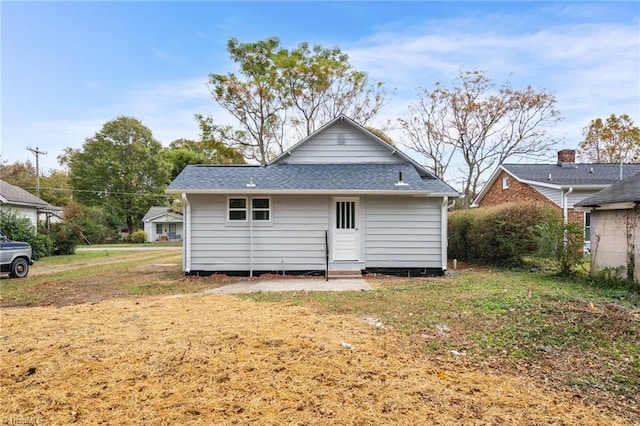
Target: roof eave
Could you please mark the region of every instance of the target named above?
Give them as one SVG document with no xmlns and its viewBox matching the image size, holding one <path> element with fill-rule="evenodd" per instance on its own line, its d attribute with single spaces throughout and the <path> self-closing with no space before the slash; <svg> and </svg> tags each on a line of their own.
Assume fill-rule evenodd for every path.
<svg viewBox="0 0 640 426">
<path fill-rule="evenodd" d="M 43 209 L 47 208 L 47 204 L 23 202 L 16 201 L 10 200 L 6 200 L 8 201 L 1 203 L 16 206 L 25 207 L 29 207 L 37 209 Z"/>
<path fill-rule="evenodd" d="M 143 218 L 142 222 L 150 222 L 161 217 L 165 216 L 181 220 L 182 222 L 183 218 L 182 215 L 178 213 L 173 213 L 171 214 L 165 213 L 163 214 L 157 215 L 147 218 Z"/>
<path fill-rule="evenodd" d="M 460 195 L 455 193 L 432 192 L 424 190 L 380 190 L 336 189 L 272 189 L 244 188 L 246 189 L 169 189 L 165 190 L 166 193 L 175 194 L 201 194 L 224 195 L 249 195 L 253 194 L 276 195 L 373 195 L 400 195 L 415 196 L 438 197 L 454 197 Z"/>
<path fill-rule="evenodd" d="M 628 202 L 606 202 L 579 206 L 574 208 L 576 211 L 589 212 L 593 210 L 622 210 L 633 209 L 638 206 L 640 206 L 640 201 L 632 201 Z"/>
</svg>

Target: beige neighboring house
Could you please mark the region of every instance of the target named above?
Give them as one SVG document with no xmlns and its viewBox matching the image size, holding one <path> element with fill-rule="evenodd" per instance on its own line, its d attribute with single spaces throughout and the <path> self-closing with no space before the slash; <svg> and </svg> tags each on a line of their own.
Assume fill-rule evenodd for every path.
<svg viewBox="0 0 640 426">
<path fill-rule="evenodd" d="M 592 272 L 607 270 L 619 278 L 633 280 L 640 283 L 640 172 L 617 183 L 575 204 L 576 209 L 591 213 L 591 264 Z"/>
<path fill-rule="evenodd" d="M 39 215 L 44 218 L 49 220 L 54 216 L 61 221 L 61 213 L 62 209 L 52 205 L 23 189 L 19 187 L 0 180 L 0 208 L 12 210 L 18 214 L 28 218 L 34 226 L 37 226 Z"/>
</svg>

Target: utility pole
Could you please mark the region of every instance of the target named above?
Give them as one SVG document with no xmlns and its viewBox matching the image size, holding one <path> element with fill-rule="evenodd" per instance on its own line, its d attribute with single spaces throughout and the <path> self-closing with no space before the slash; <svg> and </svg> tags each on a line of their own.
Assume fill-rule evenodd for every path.
<svg viewBox="0 0 640 426">
<path fill-rule="evenodd" d="M 27 150 L 31 151 L 35 156 L 36 160 L 36 176 L 37 180 L 36 187 L 36 196 L 39 197 L 40 195 L 40 189 L 39 170 L 39 155 L 41 154 L 46 156 L 48 152 L 40 151 L 38 147 L 34 149 L 30 147 L 27 147 Z"/>
</svg>

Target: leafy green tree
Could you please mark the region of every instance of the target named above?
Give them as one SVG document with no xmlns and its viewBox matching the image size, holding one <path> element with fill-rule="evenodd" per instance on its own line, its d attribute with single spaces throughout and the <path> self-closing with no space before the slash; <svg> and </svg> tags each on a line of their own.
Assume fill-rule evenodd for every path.
<svg viewBox="0 0 640 426">
<path fill-rule="evenodd" d="M 171 173 L 170 178 L 175 179 L 187 165 L 204 164 L 209 164 L 208 158 L 204 155 L 193 151 L 187 148 L 168 148 L 163 151 L 165 159 L 171 166 Z"/>
<path fill-rule="evenodd" d="M 598 118 L 592 120 L 588 126 L 583 130 L 584 139 L 579 145 L 581 157 L 587 162 L 604 163 L 617 163 L 621 162 L 630 163 L 640 163 L 640 128 L 636 126 L 630 116 L 625 114 L 618 116 L 613 114 L 605 120 Z"/>
<path fill-rule="evenodd" d="M 67 171 L 52 169 L 49 172 L 40 178 L 40 198 L 55 206 L 64 207 L 72 202 L 72 192 L 69 186 L 68 175 Z"/>
<path fill-rule="evenodd" d="M 481 176 L 513 156 L 524 155 L 531 157 L 543 156 L 555 143 L 549 132 L 550 127 L 561 119 L 556 107 L 555 96 L 544 91 L 536 91 L 529 87 L 522 89 L 514 89 L 507 83 L 497 88 L 483 71 L 461 71 L 453 88 L 447 88 L 436 82 L 434 90 L 418 90 L 418 103 L 410 106 L 407 118 L 398 120 L 412 149 L 423 156 L 427 166 L 439 177 L 445 177 L 453 158 L 459 159 L 464 166 L 460 170 L 466 207 L 477 192 Z"/>
<path fill-rule="evenodd" d="M 96 244 L 113 240 L 119 238 L 122 222 L 116 218 L 111 218 L 106 210 L 102 207 L 95 206 L 89 207 L 73 202 L 72 202 L 65 207 L 64 212 L 65 223 L 76 228 L 79 232 L 80 237 L 77 243 Z"/>
<path fill-rule="evenodd" d="M 187 165 L 202 164 L 245 164 L 244 158 L 241 152 L 236 149 L 221 142 L 211 119 L 200 115 L 195 115 L 198 121 L 201 129 L 201 139 L 197 141 L 186 139 L 179 139 L 171 142 L 168 148 L 164 150 L 165 159 L 171 164 L 171 179 L 174 179 Z"/>
<path fill-rule="evenodd" d="M 47 202 L 57 206 L 63 207 L 71 201 L 71 192 L 68 186 L 67 172 L 61 170 L 50 169 L 48 173 L 41 174 L 40 179 L 40 198 Z M 19 187 L 33 194 L 36 193 L 37 180 L 35 166 L 28 160 L 24 162 L 17 161 L 11 164 L 0 164 L 0 178 L 8 183 Z"/>
<path fill-rule="evenodd" d="M 116 210 L 122 221 L 130 231 L 135 230 L 146 211 L 153 205 L 164 205 L 168 200 L 163 192 L 169 182 L 171 166 L 164 157 L 162 145 L 153 138 L 152 132 L 138 120 L 132 117 L 121 116 L 108 122 L 91 138 L 87 138 L 81 149 L 75 150 L 69 148 L 61 159 L 69 168 L 69 183 L 74 192 L 74 198 L 77 202 L 90 206 L 109 206 Z"/>
<path fill-rule="evenodd" d="M 214 124 L 209 116 L 210 129 L 225 141 L 241 150 L 245 157 L 265 164 L 295 140 L 310 134 L 321 125 L 342 114 L 347 116 L 364 125 L 374 117 L 386 101 L 386 94 L 382 83 L 371 83 L 366 73 L 353 69 L 348 60 L 348 56 L 336 47 L 329 49 L 316 45 L 311 48 L 305 43 L 290 51 L 280 46 L 280 40 L 274 36 L 265 40 L 249 43 L 242 43 L 233 38 L 228 41 L 227 48 L 232 60 L 239 65 L 239 73 L 209 74 L 209 86 L 213 99 L 236 119 L 240 126 L 240 130 Z"/>
</svg>

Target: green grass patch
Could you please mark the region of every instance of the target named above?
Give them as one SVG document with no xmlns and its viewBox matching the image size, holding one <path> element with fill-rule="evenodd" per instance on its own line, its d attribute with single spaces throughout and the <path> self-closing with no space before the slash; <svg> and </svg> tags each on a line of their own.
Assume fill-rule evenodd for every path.
<svg viewBox="0 0 640 426">
<path fill-rule="evenodd" d="M 147 284 L 160 280 L 177 281 L 182 275 L 179 266 L 182 254 L 155 250 L 151 251 L 98 251 L 82 252 L 71 255 L 49 257 L 35 265 L 28 277 L 21 279 L 3 279 L 0 283 L 0 293 L 2 297 L 2 305 L 17 306 L 31 306 L 35 305 L 79 303 L 100 299 L 108 295 L 126 294 L 128 287 Z M 164 267 L 159 279 L 156 268 L 152 266 L 156 264 L 171 263 L 177 265 L 168 273 Z"/>
<path fill-rule="evenodd" d="M 184 242 L 178 241 L 176 242 L 157 242 L 135 243 L 114 243 L 104 244 L 84 245 L 80 245 L 76 247 L 81 250 L 88 248 L 107 248 L 111 249 L 118 248 L 128 249 L 133 248 L 165 247 L 182 247 Z"/>
</svg>

